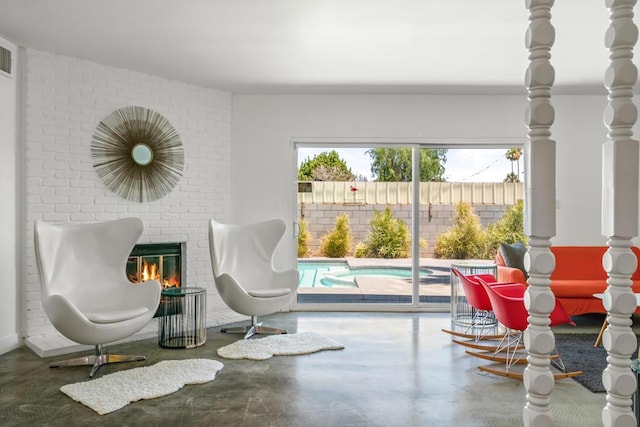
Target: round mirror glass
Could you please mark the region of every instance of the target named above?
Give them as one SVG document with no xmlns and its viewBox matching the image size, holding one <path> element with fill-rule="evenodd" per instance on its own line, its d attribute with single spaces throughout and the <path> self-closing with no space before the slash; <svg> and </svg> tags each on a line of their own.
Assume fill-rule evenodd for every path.
<svg viewBox="0 0 640 427">
<path fill-rule="evenodd" d="M 132 158 L 135 163 L 141 166 L 145 166 L 151 163 L 153 157 L 153 153 L 151 149 L 148 145 L 142 143 L 138 143 L 132 148 L 131 153 Z"/>
</svg>

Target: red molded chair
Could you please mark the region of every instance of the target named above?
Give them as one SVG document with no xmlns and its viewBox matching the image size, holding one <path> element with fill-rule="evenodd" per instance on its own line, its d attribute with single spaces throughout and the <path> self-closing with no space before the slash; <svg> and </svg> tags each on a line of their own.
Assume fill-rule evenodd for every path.
<svg viewBox="0 0 640 427">
<path fill-rule="evenodd" d="M 486 282 L 490 282 L 490 286 L 507 286 L 516 287 L 524 293 L 525 285 L 515 284 L 496 283 L 495 277 L 490 274 L 471 275 L 467 276 L 454 267 L 451 267 L 451 272 L 458 278 L 463 289 L 468 303 L 473 309 L 471 320 L 464 332 L 460 332 L 444 329 L 442 331 L 459 337 L 472 339 L 474 341 L 464 341 L 452 340 L 455 343 L 469 346 L 470 342 L 477 342 L 490 339 L 502 338 L 503 334 L 497 335 L 490 335 L 489 332 L 496 330 L 497 322 L 492 310 L 492 306 L 486 291 L 478 280 L 481 279 Z M 470 345 L 471 347 L 486 350 L 486 346 L 479 347 L 474 345 Z"/>
<path fill-rule="evenodd" d="M 482 366 L 478 369 L 494 374 L 514 378 L 522 379 L 523 375 L 521 372 L 513 372 L 510 368 L 519 363 L 526 363 L 526 352 L 522 350 L 522 343 L 523 333 L 528 326 L 528 318 L 529 314 L 524 304 L 524 293 L 521 288 L 504 286 L 493 286 L 479 277 L 478 281 L 485 290 L 490 301 L 495 315 L 500 324 L 505 328 L 505 333 L 499 345 L 492 354 L 486 353 L 466 352 L 472 355 L 486 359 L 505 363 L 505 370 Z M 550 316 L 550 326 L 569 323 L 576 326 L 566 312 L 560 301 L 556 297 L 556 305 Z M 574 377 L 581 374 L 581 371 L 554 374 L 555 379 Z M 552 357 L 559 368 L 564 371 L 564 366 L 557 352 Z M 506 352 L 506 357 L 500 354 Z"/>
</svg>

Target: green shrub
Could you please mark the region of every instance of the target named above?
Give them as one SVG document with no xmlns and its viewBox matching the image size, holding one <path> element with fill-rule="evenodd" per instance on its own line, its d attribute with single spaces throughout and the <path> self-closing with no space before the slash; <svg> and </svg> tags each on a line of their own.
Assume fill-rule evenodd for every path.
<svg viewBox="0 0 640 427">
<path fill-rule="evenodd" d="M 446 231 L 438 236 L 434 250 L 434 257 L 446 259 L 480 259 L 485 255 L 486 239 L 486 233 L 482 228 L 479 217 L 474 212 L 472 207 L 469 203 L 463 202 L 457 205 L 455 211 L 454 224 Z"/>
<path fill-rule="evenodd" d="M 299 232 L 297 238 L 297 254 L 298 258 L 305 258 L 310 256 L 310 247 L 312 240 L 312 236 L 308 229 L 308 225 L 306 220 L 300 220 L 299 225 Z"/>
<path fill-rule="evenodd" d="M 403 221 L 395 217 L 388 206 L 383 212 L 376 211 L 369 223 L 371 229 L 365 241 L 360 243 L 356 247 L 354 256 L 358 257 L 377 258 L 405 258 L 409 256 L 410 248 L 410 239 L 408 227 Z"/>
<path fill-rule="evenodd" d="M 334 258 L 340 258 L 349 254 L 353 243 L 353 238 L 349 226 L 349 218 L 347 214 L 337 216 L 334 229 L 326 235 L 322 237 L 320 252 L 323 256 Z"/>
<path fill-rule="evenodd" d="M 524 210 L 523 200 L 519 200 L 516 204 L 506 209 L 502 218 L 497 222 L 488 226 L 485 251 L 485 258 L 490 259 L 494 258 L 501 243 L 513 244 L 519 242 L 526 244 L 528 243 L 528 239 L 524 232 L 524 219 L 523 208 Z"/>
<path fill-rule="evenodd" d="M 354 252 L 354 257 L 359 258 L 363 258 L 367 257 L 367 246 L 362 242 L 358 242 L 355 247 Z"/>
</svg>

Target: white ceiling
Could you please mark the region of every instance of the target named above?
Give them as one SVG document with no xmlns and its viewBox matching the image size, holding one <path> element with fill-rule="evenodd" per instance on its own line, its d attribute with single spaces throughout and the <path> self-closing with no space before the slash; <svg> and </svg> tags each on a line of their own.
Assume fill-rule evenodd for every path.
<svg viewBox="0 0 640 427">
<path fill-rule="evenodd" d="M 0 36 L 16 44 L 209 87 L 238 92 L 357 93 L 484 93 L 489 92 L 524 93 L 524 75 L 529 59 L 524 40 L 529 14 L 524 0 L 0 0 Z M 608 62 L 603 36 L 609 24 L 609 13 L 604 0 L 557 0 L 552 10 L 552 23 L 556 30 L 556 41 L 552 51 L 552 63 L 556 70 L 556 93 L 604 93 L 602 81 Z"/>
</svg>

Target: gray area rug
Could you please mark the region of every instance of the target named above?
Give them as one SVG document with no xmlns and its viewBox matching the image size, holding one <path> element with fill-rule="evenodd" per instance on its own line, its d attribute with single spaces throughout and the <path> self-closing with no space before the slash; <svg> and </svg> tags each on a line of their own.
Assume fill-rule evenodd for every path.
<svg viewBox="0 0 640 427">
<path fill-rule="evenodd" d="M 606 391 L 602 383 L 602 372 L 607 366 L 607 353 L 603 346 L 593 347 L 598 334 L 555 334 L 556 342 L 556 347 L 565 365 L 567 371 L 583 370 L 583 374 L 578 376 L 573 379 L 591 391 L 598 393 Z M 637 358 L 637 351 L 632 356 Z"/>
</svg>

